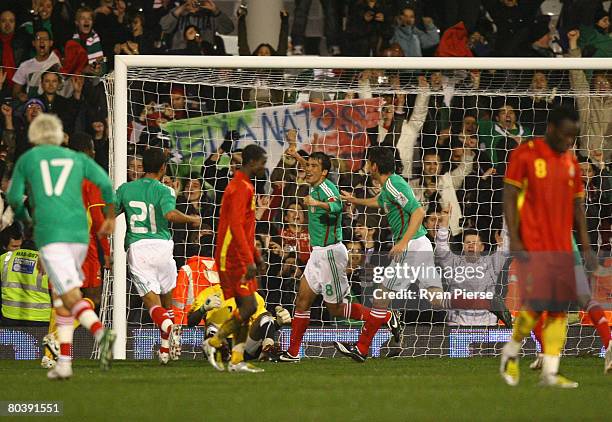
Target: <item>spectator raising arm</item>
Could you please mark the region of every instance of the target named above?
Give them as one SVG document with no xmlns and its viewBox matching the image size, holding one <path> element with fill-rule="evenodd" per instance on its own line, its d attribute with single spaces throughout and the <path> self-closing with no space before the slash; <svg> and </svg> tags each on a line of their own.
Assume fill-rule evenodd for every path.
<svg viewBox="0 0 612 422">
<path fill-rule="evenodd" d="M 414 147 L 427 116 L 428 107 L 430 95 L 429 84 L 424 76 L 419 76 L 419 86 L 420 90 L 416 98 L 414 108 L 411 116 L 409 120 L 403 122 L 400 136 L 396 145 L 400 155 L 403 167 L 402 176 L 408 179 L 412 179 L 412 167 L 414 159 Z"/>
<path fill-rule="evenodd" d="M 453 254 L 450 248 L 449 241 L 450 234 L 449 227 L 449 218 L 451 209 L 450 205 L 442 211 L 438 221 L 439 228 L 436 233 L 434 254 L 437 264 L 443 267 L 446 266 L 452 266 L 453 262 Z"/>
</svg>

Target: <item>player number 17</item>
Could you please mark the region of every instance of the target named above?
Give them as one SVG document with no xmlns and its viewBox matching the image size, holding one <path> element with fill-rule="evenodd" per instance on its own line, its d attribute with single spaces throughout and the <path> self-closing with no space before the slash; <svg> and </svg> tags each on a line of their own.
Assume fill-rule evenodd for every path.
<svg viewBox="0 0 612 422">
<path fill-rule="evenodd" d="M 74 163 L 72 159 L 62 158 L 58 158 L 49 160 L 40 160 L 40 167 L 44 190 L 47 196 L 61 196 L 64 190 L 67 181 Z M 61 167 L 62 169 L 54 187 L 51 176 L 50 167 Z"/>
</svg>

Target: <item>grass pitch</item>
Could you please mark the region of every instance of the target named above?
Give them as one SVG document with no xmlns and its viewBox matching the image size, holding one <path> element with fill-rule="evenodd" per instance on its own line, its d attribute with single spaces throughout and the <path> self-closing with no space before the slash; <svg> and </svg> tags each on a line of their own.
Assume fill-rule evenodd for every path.
<svg viewBox="0 0 612 422">
<path fill-rule="evenodd" d="M 607 411 L 603 404 L 612 402 L 612 376 L 603 376 L 603 360 L 595 358 L 563 358 L 561 367 L 565 375 L 580 382 L 578 390 L 555 390 L 536 387 L 537 375 L 527 368 L 528 359 L 523 359 L 521 384 L 514 388 L 504 385 L 497 372 L 499 360 L 495 358 L 452 359 L 448 358 L 408 358 L 404 359 L 371 359 L 362 365 L 347 359 L 308 359 L 296 364 L 265 363 L 260 365 L 267 371 L 261 374 L 218 373 L 202 360 L 184 360 L 161 368 L 156 361 L 136 361 L 116 362 L 110 372 L 99 372 L 96 361 L 80 360 L 74 363 L 75 375 L 70 381 L 53 382 L 46 380 L 46 371 L 40 368 L 37 361 L 2 361 L 0 365 L 1 401 L 63 401 L 64 419 L 77 421 L 90 420 L 251 421 L 330 421 L 481 420 L 582 420 L 604 420 Z"/>
</svg>

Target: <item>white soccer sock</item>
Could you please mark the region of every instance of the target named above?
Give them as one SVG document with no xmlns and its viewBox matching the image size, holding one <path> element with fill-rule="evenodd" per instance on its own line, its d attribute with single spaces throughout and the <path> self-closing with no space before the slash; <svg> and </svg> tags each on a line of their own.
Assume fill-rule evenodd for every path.
<svg viewBox="0 0 612 422">
<path fill-rule="evenodd" d="M 57 360 L 68 361 L 72 360 L 70 354 L 61 354 L 62 344 L 73 344 L 74 322 L 74 318 L 71 316 L 68 317 L 64 316 L 56 315 L 56 322 L 57 326 L 56 333 L 56 338 L 60 346 L 60 354 Z"/>
<path fill-rule="evenodd" d="M 173 325 L 172 320 L 167 318 L 162 323 L 160 327 L 160 330 L 165 333 L 170 333 L 171 330 Z"/>
<path fill-rule="evenodd" d="M 519 353 L 521 348 L 521 342 L 518 342 L 511 338 L 508 342 L 504 345 L 503 352 L 504 353 L 512 357 L 516 357 Z"/>
<path fill-rule="evenodd" d="M 169 338 L 167 338 L 161 337 L 161 347 L 166 349 L 169 348 Z"/>
<path fill-rule="evenodd" d="M 74 317 L 77 318 L 82 326 L 90 331 L 97 341 L 100 341 L 104 333 L 104 331 L 99 319 L 95 312 L 91 307 L 91 305 L 86 300 L 81 300 L 72 307 L 71 312 Z"/>
<path fill-rule="evenodd" d="M 556 355 L 551 355 L 545 354 L 543 355 L 542 370 L 542 377 L 557 375 L 559 368 L 560 360 L 560 356 Z"/>
</svg>

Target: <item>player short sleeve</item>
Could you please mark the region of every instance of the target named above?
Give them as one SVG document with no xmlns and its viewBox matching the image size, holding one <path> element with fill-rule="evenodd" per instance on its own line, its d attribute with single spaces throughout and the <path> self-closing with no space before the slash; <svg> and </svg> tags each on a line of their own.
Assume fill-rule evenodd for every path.
<svg viewBox="0 0 612 422">
<path fill-rule="evenodd" d="M 504 182 L 512 185 L 518 188 L 523 189 L 523 181 L 527 176 L 527 164 L 525 155 L 522 148 L 520 147 L 511 154 L 504 179 Z"/>
<path fill-rule="evenodd" d="M 422 206 L 416 198 L 410 186 L 404 180 L 404 183 L 393 182 L 390 178 L 386 185 L 388 193 L 399 206 L 406 211 L 411 214 Z"/>
<path fill-rule="evenodd" d="M 117 190 L 116 192 L 114 204 L 115 206 L 115 210 L 116 214 L 119 214 L 125 211 L 122 203 L 123 193 L 124 188 L 125 184 L 122 184 Z"/>
<path fill-rule="evenodd" d="M 159 189 L 160 195 L 159 202 L 163 215 L 165 215 L 170 212 L 176 209 L 176 197 L 173 189 L 167 186 L 162 184 Z"/>
<path fill-rule="evenodd" d="M 574 169 L 573 178 L 574 197 L 584 197 L 585 193 L 584 192 L 584 186 L 582 180 L 581 168 L 578 164 L 576 158 L 575 160 L 575 156 L 572 164 Z"/>
</svg>

